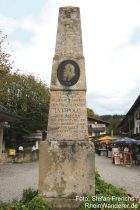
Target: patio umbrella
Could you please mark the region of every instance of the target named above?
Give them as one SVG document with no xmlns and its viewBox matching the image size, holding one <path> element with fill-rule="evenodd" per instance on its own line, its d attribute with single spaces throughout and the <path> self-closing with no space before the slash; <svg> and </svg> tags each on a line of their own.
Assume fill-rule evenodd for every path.
<svg viewBox="0 0 140 210">
<path fill-rule="evenodd" d="M 107 140 L 103 140 L 98 143 L 102 144 L 108 144 L 110 142 Z"/>
<path fill-rule="evenodd" d="M 100 138 L 99 137 L 98 141 L 112 141 L 118 139 L 116 137 L 112 136 L 105 136 Z"/>
<path fill-rule="evenodd" d="M 126 137 L 124 138 L 122 138 L 112 142 L 112 144 L 137 144 L 137 140 Z"/>
</svg>

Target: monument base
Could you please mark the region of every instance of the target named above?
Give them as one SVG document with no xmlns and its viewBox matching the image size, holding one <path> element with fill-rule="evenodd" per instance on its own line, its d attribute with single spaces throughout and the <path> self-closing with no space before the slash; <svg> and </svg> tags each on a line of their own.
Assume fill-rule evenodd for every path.
<svg viewBox="0 0 140 210">
<path fill-rule="evenodd" d="M 76 199 L 59 198 L 45 198 L 46 201 L 49 206 L 52 207 L 53 210 L 77 210 L 82 203 L 83 202 L 77 201 L 76 200 Z"/>
<path fill-rule="evenodd" d="M 50 205 L 54 207 L 54 209 L 68 210 L 73 209 L 77 209 L 81 202 L 77 199 L 76 201 L 76 196 L 93 196 L 95 193 L 95 178 L 94 147 L 94 143 L 87 141 L 67 141 L 45 141 L 41 144 L 40 148 L 39 167 L 39 195 L 45 198 Z"/>
</svg>

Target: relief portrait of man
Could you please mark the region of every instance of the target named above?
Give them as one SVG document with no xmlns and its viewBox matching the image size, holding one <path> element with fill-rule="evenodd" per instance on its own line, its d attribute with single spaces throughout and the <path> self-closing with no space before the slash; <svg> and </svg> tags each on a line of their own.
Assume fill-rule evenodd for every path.
<svg viewBox="0 0 140 210">
<path fill-rule="evenodd" d="M 71 64 L 66 64 L 64 68 L 63 75 L 63 81 L 68 81 L 68 82 L 75 77 L 75 67 Z"/>
<path fill-rule="evenodd" d="M 72 60 L 65 60 L 61 62 L 58 66 L 57 73 L 57 77 L 61 85 L 69 87 L 67 86 L 70 86 L 74 85 L 78 82 L 80 75 L 80 69 L 78 63 Z"/>
</svg>

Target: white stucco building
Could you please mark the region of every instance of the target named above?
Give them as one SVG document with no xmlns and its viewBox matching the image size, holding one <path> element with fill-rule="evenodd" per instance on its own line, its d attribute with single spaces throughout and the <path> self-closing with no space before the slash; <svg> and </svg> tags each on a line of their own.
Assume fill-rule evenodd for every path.
<svg viewBox="0 0 140 210">
<path fill-rule="evenodd" d="M 100 119 L 98 119 L 94 117 L 88 117 L 88 127 L 89 137 L 94 136 L 98 136 L 105 135 L 106 133 L 106 128 L 111 124 L 108 122 L 104 121 Z"/>
<path fill-rule="evenodd" d="M 131 137 L 138 139 L 140 139 L 140 94 L 138 97 L 127 113 L 124 118 L 120 123 L 119 125 L 120 133 L 124 134 Z"/>
</svg>

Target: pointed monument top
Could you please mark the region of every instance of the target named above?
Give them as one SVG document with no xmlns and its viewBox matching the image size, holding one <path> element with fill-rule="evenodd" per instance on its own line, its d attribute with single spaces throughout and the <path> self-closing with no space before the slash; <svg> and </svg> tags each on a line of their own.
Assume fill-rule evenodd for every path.
<svg viewBox="0 0 140 210">
<path fill-rule="evenodd" d="M 74 57 L 83 56 L 82 39 L 81 25 L 80 14 L 80 8 L 78 7 L 69 6 L 67 7 L 60 7 L 59 10 L 58 26 L 57 31 L 57 37 L 56 44 L 55 55 L 60 56 L 70 56 Z"/>
<path fill-rule="evenodd" d="M 59 7 L 62 8 L 80 8 L 75 6 L 70 5 L 69 6 Z"/>
</svg>

